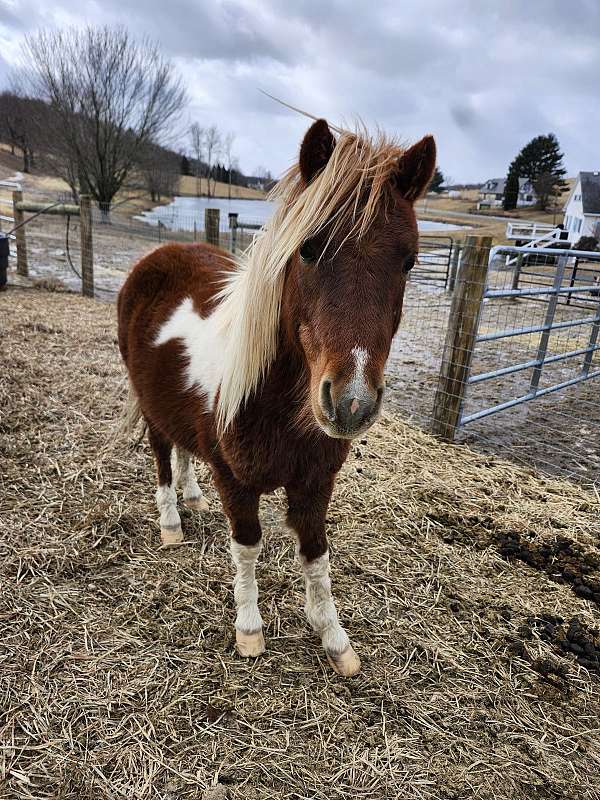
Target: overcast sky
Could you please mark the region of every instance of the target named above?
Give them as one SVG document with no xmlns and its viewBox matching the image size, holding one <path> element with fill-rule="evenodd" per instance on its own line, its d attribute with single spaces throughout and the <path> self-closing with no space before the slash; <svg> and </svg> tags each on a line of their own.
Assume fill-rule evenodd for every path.
<svg viewBox="0 0 600 800">
<path fill-rule="evenodd" d="M 0 83 L 18 56 L 22 37 L 40 28 L 90 24 L 125 24 L 132 32 L 151 36 L 174 61 L 184 77 L 190 98 L 189 119 L 236 133 L 234 149 L 245 172 L 251 173 L 261 164 L 278 174 L 294 160 L 307 121 L 259 94 L 258 87 L 338 124 L 357 115 L 409 141 L 431 132 L 437 138 L 440 168 L 456 181 L 477 181 L 506 174 L 507 163 L 528 140 L 539 133 L 556 132 L 565 155 L 568 174 L 600 168 L 600 0 L 355 0 L 55 0 L 0 0 Z"/>
</svg>

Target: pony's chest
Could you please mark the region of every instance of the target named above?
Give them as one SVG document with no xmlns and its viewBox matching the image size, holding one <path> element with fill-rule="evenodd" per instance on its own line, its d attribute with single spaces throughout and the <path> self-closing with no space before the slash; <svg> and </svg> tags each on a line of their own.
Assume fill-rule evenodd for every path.
<svg viewBox="0 0 600 800">
<path fill-rule="evenodd" d="M 239 429 L 226 441 L 226 454 L 227 460 L 237 480 L 262 492 L 272 491 L 279 487 L 303 482 L 308 485 L 320 482 L 325 474 L 335 473 L 340 469 L 347 455 L 348 447 L 343 443 L 321 437 L 303 437 L 295 436 L 275 425 L 269 426 L 269 422 L 266 418 L 260 426 Z"/>
</svg>

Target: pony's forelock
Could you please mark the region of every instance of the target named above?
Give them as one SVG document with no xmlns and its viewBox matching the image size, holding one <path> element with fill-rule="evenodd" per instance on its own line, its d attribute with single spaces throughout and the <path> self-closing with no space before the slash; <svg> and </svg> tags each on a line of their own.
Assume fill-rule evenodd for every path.
<svg viewBox="0 0 600 800">
<path fill-rule="evenodd" d="M 218 428 L 222 432 L 231 424 L 241 407 L 257 387 L 276 355 L 281 303 L 287 263 L 302 243 L 327 225 L 328 245 L 335 237 L 343 241 L 364 236 L 389 198 L 393 173 L 405 148 L 379 131 L 371 137 L 362 125 L 357 125 L 354 131 L 341 131 L 328 163 L 306 187 L 297 164 L 287 171 L 268 197 L 276 202 L 276 211 L 238 260 L 236 268 L 229 276 L 218 297 L 220 303 L 216 310 L 226 343 L 223 361 L 223 373 L 216 410 Z"/>
</svg>

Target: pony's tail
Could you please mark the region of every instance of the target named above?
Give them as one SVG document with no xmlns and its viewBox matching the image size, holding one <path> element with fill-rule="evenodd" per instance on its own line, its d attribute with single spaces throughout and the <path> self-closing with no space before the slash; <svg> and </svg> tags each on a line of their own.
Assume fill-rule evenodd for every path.
<svg viewBox="0 0 600 800">
<path fill-rule="evenodd" d="M 117 437 L 128 437 L 134 432 L 140 420 L 143 416 L 138 397 L 133 386 L 130 378 L 128 378 L 128 392 L 123 414 L 117 433 Z M 140 439 L 145 434 L 146 425 L 145 421 Z"/>
</svg>

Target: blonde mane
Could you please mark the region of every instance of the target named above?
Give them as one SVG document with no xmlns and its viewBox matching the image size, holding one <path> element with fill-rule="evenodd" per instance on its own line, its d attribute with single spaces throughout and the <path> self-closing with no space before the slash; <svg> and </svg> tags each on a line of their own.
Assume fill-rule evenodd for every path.
<svg viewBox="0 0 600 800">
<path fill-rule="evenodd" d="M 276 356 L 282 294 L 287 263 L 302 243 L 328 224 L 329 241 L 342 233 L 345 239 L 364 236 L 389 196 L 392 175 L 405 148 L 379 133 L 372 137 L 360 127 L 353 132 L 341 131 L 331 156 L 323 170 L 306 187 L 297 164 L 287 171 L 269 197 L 277 202 L 276 211 L 237 263 L 219 297 L 220 302 L 216 312 L 225 342 L 222 377 L 216 412 L 219 430 L 223 431 L 231 424 L 239 410 L 254 391 Z"/>
</svg>

